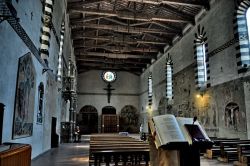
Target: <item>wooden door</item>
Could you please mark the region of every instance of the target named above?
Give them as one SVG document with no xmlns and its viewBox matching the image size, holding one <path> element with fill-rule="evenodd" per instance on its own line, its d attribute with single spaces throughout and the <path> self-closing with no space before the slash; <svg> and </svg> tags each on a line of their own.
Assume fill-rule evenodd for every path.
<svg viewBox="0 0 250 166">
<path fill-rule="evenodd" d="M 113 115 L 105 114 L 107 115 L 102 115 L 102 132 L 105 133 L 112 133 L 119 132 L 119 119 L 117 115 Z"/>
</svg>

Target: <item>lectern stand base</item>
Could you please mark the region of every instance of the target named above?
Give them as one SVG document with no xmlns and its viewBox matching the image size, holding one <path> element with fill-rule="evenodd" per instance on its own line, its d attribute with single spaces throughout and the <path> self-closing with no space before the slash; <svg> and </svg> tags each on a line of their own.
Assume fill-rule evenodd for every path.
<svg viewBox="0 0 250 166">
<path fill-rule="evenodd" d="M 196 148 L 192 147 L 185 149 L 179 151 L 180 155 L 179 158 L 180 156 L 180 166 L 200 166 L 200 150 Z"/>
</svg>

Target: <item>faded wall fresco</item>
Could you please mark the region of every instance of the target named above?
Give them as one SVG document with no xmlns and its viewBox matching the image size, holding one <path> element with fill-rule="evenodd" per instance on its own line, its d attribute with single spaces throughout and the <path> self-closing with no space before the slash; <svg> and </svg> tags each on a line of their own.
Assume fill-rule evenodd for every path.
<svg viewBox="0 0 250 166">
<path fill-rule="evenodd" d="M 139 123 L 138 125 L 139 119 L 139 113 L 137 109 L 133 106 L 131 105 L 127 105 L 123 107 L 121 111 L 119 122 L 120 131 L 126 131 L 130 133 L 135 133 L 139 132 Z"/>
<path fill-rule="evenodd" d="M 19 61 L 16 92 L 15 105 L 14 117 L 13 132 L 13 139 L 31 136 L 33 131 L 33 126 L 34 104 L 35 92 L 36 88 L 35 81 L 36 77 L 35 70 L 31 55 L 32 54 L 28 53 L 20 58 Z"/>
<path fill-rule="evenodd" d="M 210 136 L 231 137 L 237 136 L 241 137 L 241 133 L 245 134 L 246 130 L 246 115 L 244 97 L 244 93 L 243 84 L 244 80 L 240 79 L 229 82 L 212 87 L 209 88 L 202 94 L 196 91 L 195 87 L 193 67 L 191 66 L 182 71 L 174 76 L 174 103 L 171 112 L 177 116 L 190 117 L 197 116 L 199 121 L 204 127 Z"/>
</svg>

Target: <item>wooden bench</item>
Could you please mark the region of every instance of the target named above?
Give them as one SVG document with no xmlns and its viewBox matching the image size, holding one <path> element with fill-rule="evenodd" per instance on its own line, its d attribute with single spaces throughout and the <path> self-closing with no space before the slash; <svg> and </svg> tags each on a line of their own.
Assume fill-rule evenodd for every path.
<svg viewBox="0 0 250 166">
<path fill-rule="evenodd" d="M 89 164 L 90 166 L 94 165 L 95 166 L 99 165 L 104 164 L 107 166 L 112 164 L 116 166 L 121 165 L 148 166 L 149 164 L 149 147 L 148 143 L 127 136 L 123 136 L 111 134 L 99 134 L 97 135 L 92 135 L 90 139 L 90 147 Z"/>
<path fill-rule="evenodd" d="M 239 141 L 234 141 L 222 142 L 220 143 L 221 155 L 222 156 L 218 157 L 218 160 L 224 162 L 237 161 L 239 157 L 238 153 L 237 146 L 243 144 L 250 144 L 250 140 L 237 140 Z"/>
<path fill-rule="evenodd" d="M 31 146 L 27 144 L 6 143 L 5 143 L 2 145 L 0 145 L 0 166 L 30 166 L 31 164 Z"/>
<path fill-rule="evenodd" d="M 213 139 L 209 138 L 213 141 L 213 147 L 211 149 L 207 149 L 204 155 L 204 157 L 210 159 L 217 158 L 221 156 L 221 152 L 220 143 L 223 142 L 234 142 L 240 140 L 239 138 L 217 138 L 216 137 L 212 138 Z M 225 145 L 224 149 L 227 150 L 233 150 L 229 148 L 231 147 L 226 147 Z"/>
<path fill-rule="evenodd" d="M 248 144 L 241 144 L 237 145 L 238 161 L 236 161 L 235 160 L 234 165 L 239 166 L 246 166 L 250 165 L 250 143 L 246 143 Z"/>
</svg>

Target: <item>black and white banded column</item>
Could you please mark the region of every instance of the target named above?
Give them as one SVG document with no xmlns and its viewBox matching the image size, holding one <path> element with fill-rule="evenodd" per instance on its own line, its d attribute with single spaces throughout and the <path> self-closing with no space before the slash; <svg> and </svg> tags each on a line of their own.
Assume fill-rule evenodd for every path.
<svg viewBox="0 0 250 166">
<path fill-rule="evenodd" d="M 43 12 L 42 21 L 43 27 L 42 25 L 41 31 L 40 44 L 41 42 L 40 51 L 40 55 L 41 57 L 44 61 L 47 66 L 48 66 L 49 49 L 50 43 L 50 39 L 51 35 L 50 35 L 52 20 L 53 4 L 53 0 L 44 0 L 43 5 Z"/>
</svg>

